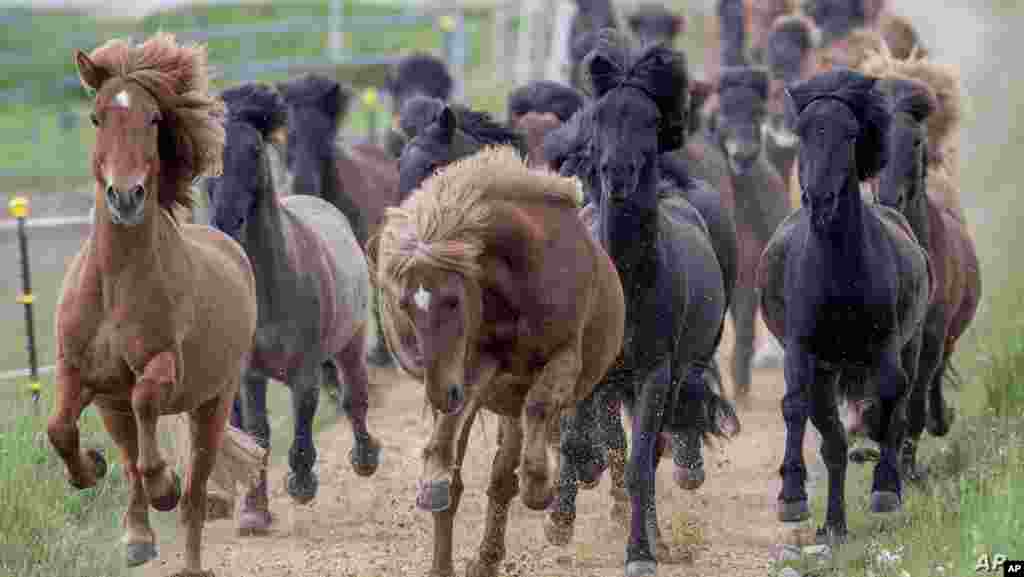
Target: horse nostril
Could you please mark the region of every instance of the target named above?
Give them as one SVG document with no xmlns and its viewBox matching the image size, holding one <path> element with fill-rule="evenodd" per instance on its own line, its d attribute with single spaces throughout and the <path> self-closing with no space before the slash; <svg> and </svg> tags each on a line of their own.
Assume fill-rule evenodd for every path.
<svg viewBox="0 0 1024 577">
<path fill-rule="evenodd" d="M 462 405 L 464 398 L 463 388 L 458 385 L 450 385 L 448 391 L 448 404 L 451 409 L 455 409 Z"/>
<path fill-rule="evenodd" d="M 133 186 L 131 192 L 131 196 L 134 202 L 138 203 L 143 201 L 145 195 L 145 191 L 144 187 L 140 184 Z"/>
<path fill-rule="evenodd" d="M 114 200 L 115 198 L 115 191 L 113 186 L 112 185 L 108 185 L 106 189 L 106 195 L 109 200 Z"/>
</svg>

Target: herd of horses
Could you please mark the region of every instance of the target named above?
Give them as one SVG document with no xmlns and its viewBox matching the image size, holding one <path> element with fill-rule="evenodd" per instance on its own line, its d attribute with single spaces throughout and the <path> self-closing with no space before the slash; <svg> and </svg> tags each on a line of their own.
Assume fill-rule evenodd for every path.
<svg viewBox="0 0 1024 577">
<path fill-rule="evenodd" d="M 468 576 L 496 575 L 504 553 L 509 504 L 517 494 L 528 508 L 549 513 L 544 532 L 554 545 L 572 540 L 577 488 L 595 488 L 606 470 L 611 475 L 612 514 L 627 524 L 626 577 L 654 575 L 664 544 L 658 526 L 654 478 L 661 456 L 671 450 L 676 484 L 692 491 L 704 483 L 703 443 L 740 433 L 735 405 L 749 395 L 758 314 L 783 348 L 786 389 L 780 406 L 787 431 L 777 517 L 794 522 L 810 518 L 802 444 L 808 418 L 820 432 L 828 479 L 827 512 L 818 538 L 833 545 L 846 540 L 844 488 L 850 435 L 865 435 L 879 445 L 869 506 L 881 514 L 902 508 L 904 480 L 922 478 L 915 451 L 925 427 L 934 437 L 948 433 L 952 417 L 942 389 L 956 343 L 975 315 L 980 291 L 978 259 L 960 206 L 956 165 L 959 95 L 955 71 L 926 57 L 911 26 L 874 0 L 720 0 L 705 80 L 692 78 L 684 54 L 671 48 L 687 20 L 659 5 L 642 5 L 621 29 L 610 1 L 580 0 L 570 39 L 569 85 L 538 80 L 509 93 L 507 124 L 449 100 L 452 82 L 443 62 L 422 53 L 404 58 L 387 79 L 395 116 L 384 147 L 338 142 L 352 93 L 326 76 L 307 75 L 276 85 L 249 82 L 210 94 L 205 50 L 161 33 L 137 45 L 119 39 L 74 56 L 82 84 L 95 93 L 91 119 L 98 133 L 91 163 L 97 197 L 92 231 L 67 271 L 57 309 L 57 402 L 47 430 L 75 488 L 93 487 L 107 470 L 103 454 L 80 447 L 77 420 L 94 403 L 121 453 L 132 486 L 125 522 L 128 565 L 141 565 L 158 556 L 147 510 L 181 508 L 187 543 L 183 576 L 206 575 L 200 557 L 210 478 L 228 421 L 268 448 L 267 384 L 270 377 L 291 388 L 295 428 L 285 489 L 298 504 L 315 500 L 318 488 L 312 426 L 323 384 L 352 423 L 351 468 L 361 476 L 373 475 L 381 461 L 381 444 L 368 429 L 369 363 L 396 365 L 421 382 L 434 417 L 415 502 L 435 519 L 432 576 L 453 575 L 453 524 L 464 487 L 460 472 L 474 419 L 483 408 L 500 416 L 498 447 L 491 472 L 484 535 Z M 184 487 L 156 442 L 159 417 L 187 412 L 193 447 Z M 237 521 L 242 533 L 264 533 L 272 525 L 265 462 L 243 498 Z M 716 361 L 728 311 L 735 327 L 731 401 Z M 209 204 L 209 225 L 191 222 L 196 182 Z M 629 446 L 622 422 L 623 404 L 631 417 Z"/>
</svg>

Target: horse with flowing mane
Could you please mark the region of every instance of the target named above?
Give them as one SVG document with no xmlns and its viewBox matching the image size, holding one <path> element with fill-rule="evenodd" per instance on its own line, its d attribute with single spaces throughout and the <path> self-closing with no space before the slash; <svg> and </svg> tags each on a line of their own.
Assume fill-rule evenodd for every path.
<svg viewBox="0 0 1024 577">
<path fill-rule="evenodd" d="M 156 558 L 156 537 L 149 520 L 149 507 L 168 512 L 182 503 L 181 521 L 186 533 L 185 568 L 176 575 L 192 577 L 213 574 L 202 570 L 201 543 L 206 507 L 206 484 L 217 459 L 244 362 L 253 344 L 258 314 L 253 269 L 242 247 L 223 233 L 205 226 L 177 223 L 174 206 L 191 207 L 190 183 L 199 175 L 220 171 L 224 138 L 221 102 L 209 95 L 205 48 L 178 45 L 171 34 L 158 34 L 138 46 L 116 38 L 88 53 L 76 50 L 75 59 L 82 84 L 96 93 L 90 118 L 98 133 L 91 160 L 97 201 L 92 232 L 67 270 L 57 308 L 57 403 L 48 425 L 49 440 L 66 465 L 71 485 L 80 489 L 94 486 L 107 467 L 99 452 L 80 450 L 77 422 L 87 405 L 96 404 L 106 429 L 120 449 L 130 485 L 130 503 L 124 517 L 127 564 L 135 567 Z M 157 422 L 160 416 L 188 412 L 193 440 L 184 494 L 177 474 L 168 467 L 157 441 Z"/>
<path fill-rule="evenodd" d="M 434 432 L 424 452 L 424 470 L 417 496 L 418 507 L 434 513 L 435 527 L 432 575 L 452 575 L 452 528 L 463 489 L 461 470 L 471 427 L 480 408 L 500 414 L 499 446 L 491 472 L 485 530 L 477 558 L 470 565 L 468 575 L 494 575 L 505 553 L 504 538 L 511 499 L 522 489 L 521 499 L 529 509 L 544 510 L 554 500 L 547 452 L 550 429 L 561 413 L 589 394 L 618 356 L 622 345 L 624 313 L 622 287 L 610 258 L 577 217 L 577 188 L 573 181 L 527 167 L 518 152 L 509 147 L 490 147 L 445 167 L 424 181 L 400 207 L 389 209 L 377 246 L 376 277 L 382 289 L 385 333 L 401 364 L 423 380 L 426 396 L 435 412 Z"/>
</svg>

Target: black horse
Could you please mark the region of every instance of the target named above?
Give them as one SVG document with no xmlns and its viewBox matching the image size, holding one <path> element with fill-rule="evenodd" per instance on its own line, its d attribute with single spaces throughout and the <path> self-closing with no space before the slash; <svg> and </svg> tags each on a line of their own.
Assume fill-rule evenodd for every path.
<svg viewBox="0 0 1024 577">
<path fill-rule="evenodd" d="M 780 226 L 765 251 L 758 274 L 766 323 L 785 346 L 786 392 L 781 405 L 787 433 L 778 513 L 781 521 L 799 521 L 810 517 L 805 484 L 806 475 L 802 447 L 808 417 L 822 435 L 821 454 L 828 471 L 829 487 L 826 523 L 817 531 L 820 541 L 839 543 L 846 538 L 845 483 L 848 444 L 846 433 L 839 417 L 836 382 L 841 378 L 838 393 L 868 399 L 863 417 L 868 436 L 882 445 L 881 458 L 874 471 L 870 508 L 876 512 L 892 512 L 902 507 L 902 490 L 899 456 L 906 428 L 906 406 L 917 371 L 922 329 L 932 288 L 929 260 L 900 212 L 862 200 L 859 183 L 879 173 L 887 158 L 887 135 L 890 117 L 884 96 L 875 88 L 875 79 L 847 69 L 836 69 L 788 89 L 790 122 L 802 141 L 798 169 L 804 205 Z M 867 383 L 863 391 L 848 390 L 850 383 Z"/>
<path fill-rule="evenodd" d="M 633 439 L 627 477 L 632 513 L 626 563 L 626 576 L 655 575 L 657 562 L 654 551 L 657 531 L 654 478 L 658 457 L 656 443 L 663 430 L 681 432 L 688 438 L 700 439 L 705 435 L 725 435 L 728 428 L 739 428 L 732 406 L 712 390 L 705 377 L 720 339 L 726 304 L 725 282 L 704 219 L 679 191 L 662 186 L 660 154 L 681 147 L 685 128 L 687 74 L 682 55 L 658 44 L 633 52 L 622 35 L 606 29 L 584 63 L 597 97 L 587 118 L 592 122 L 590 159 L 596 164 L 597 202 L 587 221 L 616 264 L 626 296 L 626 334 L 622 356 L 599 388 L 612 388 L 631 410 Z M 551 525 L 565 525 L 565 512 L 556 509 L 551 515 Z M 563 439 L 562 455 L 572 456 L 575 448 L 566 446 L 572 439 Z M 572 428 L 579 416 L 566 418 Z"/>
<path fill-rule="evenodd" d="M 668 9 L 664 4 L 647 2 L 637 6 L 627 18 L 627 23 L 631 32 L 642 42 L 653 43 L 661 42 L 670 47 L 674 46 L 676 38 L 685 31 L 686 21 L 684 16 Z"/>
<path fill-rule="evenodd" d="M 785 183 L 763 154 L 762 127 L 764 122 L 768 92 L 768 74 L 765 69 L 752 67 L 726 67 L 720 72 L 718 88 L 720 108 L 714 120 L 713 129 L 719 149 L 726 159 L 731 181 L 738 239 L 739 255 L 737 284 L 731 308 L 735 331 L 732 372 L 738 399 L 747 398 L 752 378 L 751 363 L 754 351 L 757 302 L 755 273 L 764 247 L 783 219 L 793 210 Z"/>
<path fill-rule="evenodd" d="M 403 57 L 390 69 L 385 81 L 384 90 L 390 94 L 392 123 L 387 135 L 385 147 L 390 155 L 397 160 L 407 140 L 406 136 L 395 130 L 402 106 L 411 98 L 421 96 L 438 99 L 447 102 L 453 89 L 454 81 L 445 63 L 431 54 L 416 52 Z"/>
</svg>

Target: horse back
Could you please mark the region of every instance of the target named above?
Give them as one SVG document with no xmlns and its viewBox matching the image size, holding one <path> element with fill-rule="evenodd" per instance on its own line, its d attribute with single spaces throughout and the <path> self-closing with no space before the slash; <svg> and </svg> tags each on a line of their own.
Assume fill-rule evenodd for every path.
<svg viewBox="0 0 1024 577">
<path fill-rule="evenodd" d="M 368 320 L 369 282 L 367 262 L 346 218 L 337 208 L 320 198 L 307 195 L 290 195 L 281 200 L 291 265 L 299 276 L 312 279 L 319 306 L 320 341 L 326 353 L 338 352 Z"/>
<path fill-rule="evenodd" d="M 393 159 L 382 149 L 367 142 L 350 147 L 350 154 L 339 152 L 336 162 L 337 177 L 341 184 L 340 189 L 348 193 L 359 209 L 366 225 L 367 235 L 371 237 L 375 234 L 383 220 L 385 208 L 399 205 L 399 178 L 397 160 Z"/>
</svg>

